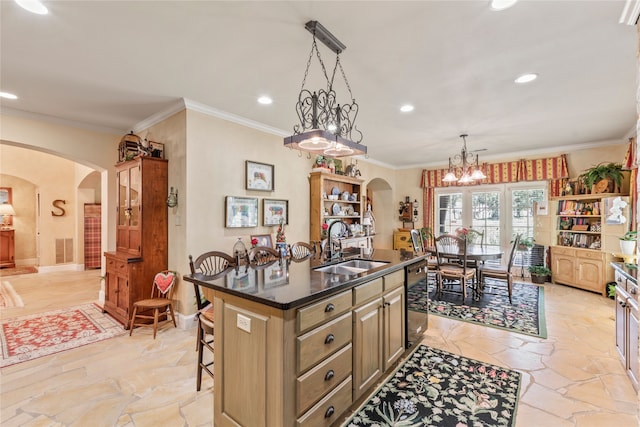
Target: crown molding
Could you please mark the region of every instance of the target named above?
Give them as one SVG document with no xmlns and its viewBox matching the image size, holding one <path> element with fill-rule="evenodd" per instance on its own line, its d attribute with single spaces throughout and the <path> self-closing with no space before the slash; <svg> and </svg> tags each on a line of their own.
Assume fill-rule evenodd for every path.
<svg viewBox="0 0 640 427">
<path fill-rule="evenodd" d="M 640 15 L 640 0 L 626 0 L 619 22 L 620 23 L 628 25 L 637 25 Z"/>
</svg>

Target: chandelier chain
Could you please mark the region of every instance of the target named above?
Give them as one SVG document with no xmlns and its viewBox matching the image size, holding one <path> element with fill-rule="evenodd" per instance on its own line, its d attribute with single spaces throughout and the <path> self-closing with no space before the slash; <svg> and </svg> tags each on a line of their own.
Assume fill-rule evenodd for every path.
<svg viewBox="0 0 640 427">
<path fill-rule="evenodd" d="M 355 99 L 351 90 L 351 88 L 343 68 L 341 63 L 339 59 L 339 55 L 338 54 L 336 62 L 336 66 L 339 66 L 344 80 L 347 88 L 350 94 L 352 102 L 355 102 Z"/>
<path fill-rule="evenodd" d="M 313 40 L 311 49 L 307 63 L 301 87 L 301 91 L 304 89 L 309 71 L 311 63 L 313 56 L 314 50 L 321 66 L 325 79 L 329 82 L 328 76 L 326 70 L 324 63 L 321 58 L 319 50 L 317 46 L 315 34 L 313 36 Z M 329 90 L 331 87 L 329 85 Z M 333 82 L 333 78 L 331 82 Z"/>
</svg>

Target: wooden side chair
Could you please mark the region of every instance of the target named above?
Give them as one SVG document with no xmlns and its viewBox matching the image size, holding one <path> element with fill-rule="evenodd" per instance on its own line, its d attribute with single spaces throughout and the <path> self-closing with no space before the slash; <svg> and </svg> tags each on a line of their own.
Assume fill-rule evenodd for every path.
<svg viewBox="0 0 640 427">
<path fill-rule="evenodd" d="M 479 284 L 480 294 L 484 294 L 484 289 L 486 285 L 485 280 L 487 278 L 497 279 L 506 281 L 507 290 L 510 304 L 512 304 L 513 282 L 513 277 L 512 268 L 518 244 L 521 238 L 521 234 L 518 234 L 514 239 L 506 268 L 503 266 L 499 266 L 487 265 L 482 267 L 480 271 L 480 282 Z"/>
<path fill-rule="evenodd" d="M 250 249 L 248 253 L 249 262 L 252 267 L 259 266 L 263 266 L 279 260 L 281 259 L 281 255 L 279 251 L 270 247 L 262 246 L 257 246 Z"/>
<path fill-rule="evenodd" d="M 168 321 L 170 316 L 175 328 L 177 326 L 172 298 L 177 280 L 177 275 L 175 271 L 166 270 L 155 274 L 150 298 L 134 302 L 133 307 L 133 311 L 130 321 L 130 337 L 135 326 L 153 327 L 153 338 L 156 338 L 159 316 L 166 315 Z M 149 322 L 153 319 L 153 323 Z"/>
<path fill-rule="evenodd" d="M 445 234 L 435 238 L 435 243 L 436 257 L 438 261 L 437 288 L 438 296 L 443 292 L 443 281 L 447 280 L 450 285 L 459 284 L 464 302 L 467 298 L 467 285 L 468 281 L 474 281 L 477 269 L 469 267 L 467 262 L 466 239 L 451 235 Z M 450 262 L 449 259 L 456 254 L 460 262 Z"/>
<path fill-rule="evenodd" d="M 292 245 L 290 249 L 291 259 L 294 261 L 300 261 L 305 260 L 312 257 L 316 255 L 316 246 L 305 242 L 297 242 Z"/>
<path fill-rule="evenodd" d="M 213 306 L 206 298 L 199 285 L 194 283 L 194 292 L 198 311 L 196 315 L 198 322 L 196 349 L 198 353 L 198 362 L 196 388 L 199 392 L 201 388 L 203 370 L 213 378 L 214 377 L 213 368 L 214 361 L 213 357 L 214 351 L 214 311 Z M 218 277 L 227 270 L 236 266 L 236 258 L 223 252 L 217 251 L 209 251 L 197 257 L 195 262 L 190 254 L 189 257 L 189 263 L 191 274 L 201 274 L 205 280 L 213 280 Z M 205 361 L 205 349 L 210 352 Z"/>
<path fill-rule="evenodd" d="M 468 235 L 467 240 L 468 244 L 475 245 L 477 245 L 481 247 L 484 247 L 485 242 L 484 240 L 485 234 L 484 230 L 480 231 L 473 229 L 469 228 L 471 229 L 468 229 Z"/>
</svg>

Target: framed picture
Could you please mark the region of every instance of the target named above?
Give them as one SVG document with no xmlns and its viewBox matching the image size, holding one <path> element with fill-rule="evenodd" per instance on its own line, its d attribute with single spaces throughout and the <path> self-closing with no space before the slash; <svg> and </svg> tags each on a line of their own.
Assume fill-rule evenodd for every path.
<svg viewBox="0 0 640 427">
<path fill-rule="evenodd" d="M 269 191 L 274 191 L 274 166 L 267 164 L 250 161 L 246 161 L 246 190 Z"/>
<path fill-rule="evenodd" d="M 254 198 L 226 196 L 225 201 L 226 210 L 225 219 L 225 225 L 227 228 L 246 227 L 258 227 L 258 199 Z"/>
<path fill-rule="evenodd" d="M 281 220 L 284 220 L 284 224 L 288 224 L 288 200 L 263 199 L 263 226 L 274 226 L 279 225 Z"/>
<path fill-rule="evenodd" d="M 6 203 L 11 204 L 12 204 L 12 188 L 10 187 L 0 187 L 0 204 Z M 12 225 L 13 223 L 13 215 L 9 215 L 7 218 L 7 222 L 6 225 Z M 3 220 L 2 216 L 0 216 L 0 222 L 4 221 Z"/>
<path fill-rule="evenodd" d="M 157 142 L 149 141 L 149 145 L 151 157 L 157 158 L 164 159 L 164 144 L 162 143 Z"/>
<path fill-rule="evenodd" d="M 259 235 L 251 235 L 250 238 L 252 242 L 254 238 L 255 239 L 259 242 L 255 245 L 258 246 L 264 246 L 268 247 L 273 248 L 272 240 L 270 234 L 263 234 Z"/>
</svg>

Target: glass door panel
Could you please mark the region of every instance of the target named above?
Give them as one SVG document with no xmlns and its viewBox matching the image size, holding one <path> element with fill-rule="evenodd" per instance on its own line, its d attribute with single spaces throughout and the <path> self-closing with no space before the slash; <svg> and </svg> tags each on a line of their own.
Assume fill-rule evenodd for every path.
<svg viewBox="0 0 640 427">
<path fill-rule="evenodd" d="M 436 212 L 436 226 L 435 235 L 438 236 L 444 234 L 455 234 L 455 229 L 462 227 L 463 221 L 463 200 L 462 193 L 452 193 L 448 194 L 442 194 L 438 195 L 437 200 L 438 205 Z"/>
<path fill-rule="evenodd" d="M 486 192 L 473 192 L 471 195 L 472 217 L 470 222 L 471 228 L 480 232 L 484 232 L 484 246 L 489 247 L 500 248 L 501 244 L 501 195 L 499 191 L 490 191 Z"/>
</svg>

